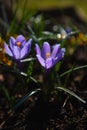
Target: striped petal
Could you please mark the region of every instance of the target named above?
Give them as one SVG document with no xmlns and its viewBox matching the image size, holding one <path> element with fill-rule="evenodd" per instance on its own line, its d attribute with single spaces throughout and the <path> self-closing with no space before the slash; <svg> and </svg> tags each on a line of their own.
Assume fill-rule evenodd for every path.
<svg viewBox="0 0 87 130">
<path fill-rule="evenodd" d="M 37 58 L 40 63 L 44 68 L 45 66 L 45 62 L 43 58 L 39 55 L 36 55 Z"/>
<path fill-rule="evenodd" d="M 56 46 L 55 44 L 52 52 L 51 57 L 55 58 L 58 54 L 60 50 L 60 44 L 57 44 Z"/>
<path fill-rule="evenodd" d="M 14 58 L 17 60 L 21 59 L 20 58 L 20 51 L 18 47 L 16 46 L 14 46 L 13 49 Z"/>
<path fill-rule="evenodd" d="M 24 59 L 22 58 L 26 57 L 26 55 L 30 52 L 32 40 L 31 38 L 25 45 L 22 49 L 21 52 L 20 59 Z"/>
<path fill-rule="evenodd" d="M 21 42 L 21 45 L 24 46 L 26 42 L 26 40 L 24 36 L 23 35 L 19 35 L 16 39 L 16 42 Z"/>
<path fill-rule="evenodd" d="M 46 54 L 50 54 L 51 52 L 50 46 L 48 42 L 44 42 L 42 50 L 42 54 L 41 54 L 44 59 L 46 60 L 47 57 Z"/>
<path fill-rule="evenodd" d="M 16 41 L 15 38 L 11 37 L 10 38 L 9 43 L 11 50 L 13 50 L 13 46 L 14 46 Z"/>
<path fill-rule="evenodd" d="M 64 56 L 65 50 L 65 48 L 62 48 L 55 59 L 55 63 L 56 63 L 61 60 Z"/>
<path fill-rule="evenodd" d="M 6 43 L 4 43 L 4 47 L 6 54 L 10 55 L 9 56 L 13 57 L 12 51 L 11 51 Z"/>
<path fill-rule="evenodd" d="M 37 44 L 35 44 L 35 48 L 37 55 L 41 55 L 41 51 L 39 45 Z"/>
<path fill-rule="evenodd" d="M 53 66 L 53 62 L 52 58 L 48 58 L 46 61 L 46 62 L 45 66 L 46 64 L 45 68 L 47 69 L 49 69 Z"/>
</svg>

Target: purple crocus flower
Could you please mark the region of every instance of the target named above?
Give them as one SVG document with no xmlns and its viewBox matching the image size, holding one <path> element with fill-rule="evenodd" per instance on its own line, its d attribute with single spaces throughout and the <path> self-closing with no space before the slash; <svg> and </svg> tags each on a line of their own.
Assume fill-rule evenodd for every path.
<svg viewBox="0 0 87 130">
<path fill-rule="evenodd" d="M 47 70 L 51 68 L 59 61 L 64 57 L 65 48 L 60 49 L 62 48 L 60 48 L 60 44 L 58 44 L 54 45 L 52 49 L 51 50 L 51 48 L 48 42 L 44 42 L 43 44 L 42 51 L 40 48 L 38 44 L 37 43 L 35 48 L 36 52 L 36 56 L 41 65 Z M 52 50 L 52 53 L 51 51 Z"/>
<path fill-rule="evenodd" d="M 4 44 L 4 48 L 6 53 L 14 59 L 14 60 L 19 61 L 27 56 L 27 55 L 30 51 L 31 47 L 32 39 L 29 39 L 26 43 L 26 40 L 24 36 L 23 35 L 19 35 L 19 37 L 18 35 L 16 39 L 12 37 L 10 37 L 9 44 L 9 48 L 8 46 L 5 42 Z"/>
</svg>

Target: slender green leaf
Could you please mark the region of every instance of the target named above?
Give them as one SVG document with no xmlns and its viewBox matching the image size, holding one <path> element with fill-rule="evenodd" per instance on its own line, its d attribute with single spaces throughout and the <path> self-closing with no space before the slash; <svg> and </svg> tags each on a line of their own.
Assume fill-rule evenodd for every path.
<svg viewBox="0 0 87 130">
<path fill-rule="evenodd" d="M 53 35 L 53 33 L 48 31 L 43 31 L 42 34 L 47 35 Z"/>
<path fill-rule="evenodd" d="M 27 74 L 23 72 L 20 72 L 20 74 L 27 77 Z"/>
<path fill-rule="evenodd" d="M 62 77 L 71 72 L 75 71 L 79 69 L 87 68 L 87 65 L 83 65 L 83 66 L 76 67 L 72 69 L 72 68 L 67 71 L 63 72 L 65 73 L 60 74 L 60 77 Z"/>
<path fill-rule="evenodd" d="M 27 94 L 21 99 L 20 98 L 20 102 L 19 100 L 18 103 L 14 106 L 14 110 L 15 110 L 21 105 L 30 97 L 36 93 L 42 90 L 38 88 L 39 89 L 33 90 L 35 91 L 30 92 Z"/>
<path fill-rule="evenodd" d="M 30 75 L 30 79 L 34 82 L 39 86 L 40 86 L 39 81 L 34 78 L 31 76 Z"/>
<path fill-rule="evenodd" d="M 36 58 L 29 58 L 21 60 L 21 62 L 25 62 L 29 61 L 36 60 Z"/>
<path fill-rule="evenodd" d="M 81 98 L 76 94 L 70 90 L 63 87 L 56 87 L 56 88 L 64 91 L 68 93 L 73 96 L 79 100 L 83 103 L 86 103 L 86 101 Z"/>
<path fill-rule="evenodd" d="M 30 75 L 30 79 L 36 83 L 38 84 L 38 81 L 34 78 L 31 76 Z"/>
<path fill-rule="evenodd" d="M 32 29 L 31 26 L 27 25 L 28 30 L 30 31 L 32 35 L 35 35 L 35 33 Z"/>
</svg>

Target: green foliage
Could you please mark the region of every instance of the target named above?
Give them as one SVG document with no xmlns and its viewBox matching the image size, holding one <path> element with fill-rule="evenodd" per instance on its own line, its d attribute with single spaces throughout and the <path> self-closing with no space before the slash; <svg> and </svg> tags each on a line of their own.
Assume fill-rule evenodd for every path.
<svg viewBox="0 0 87 130">
<path fill-rule="evenodd" d="M 33 70 L 33 62 L 32 60 L 29 64 L 27 71 L 27 83 L 28 83 L 32 74 Z"/>
<path fill-rule="evenodd" d="M 68 89 L 67 89 L 63 87 L 56 87 L 56 89 L 62 90 L 68 93 L 79 100 L 80 101 L 84 103 L 86 103 L 86 101 L 81 98 L 76 94 Z"/>
<path fill-rule="evenodd" d="M 81 66 L 72 68 L 65 72 L 60 75 L 60 77 L 62 77 L 67 74 L 80 69 L 87 68 L 87 65 L 85 65 Z"/>
<path fill-rule="evenodd" d="M 15 111 L 21 105 L 29 98 L 35 94 L 36 94 L 43 91 L 45 97 L 44 99 L 50 100 L 50 96 L 53 96 L 56 95 L 58 90 L 62 90 L 68 93 L 76 98 L 83 103 L 86 103 L 86 101 L 81 98 L 76 94 L 70 90 L 67 89 L 67 82 L 69 79 L 71 74 L 75 71 L 80 69 L 87 68 L 87 65 L 80 66 L 76 67 L 74 66 L 76 65 L 72 64 L 70 69 L 62 73 L 59 73 L 62 63 L 65 64 L 61 61 L 59 61 L 54 68 L 49 71 L 48 73 L 44 71 L 44 69 L 41 70 L 40 65 L 41 64 L 37 63 L 37 59 L 32 57 L 35 57 L 35 51 L 34 47 L 35 43 L 38 43 L 41 48 L 44 41 L 49 41 L 50 45 L 52 46 L 55 44 L 53 43 L 60 44 L 61 44 L 61 49 L 62 47 L 66 48 L 66 52 L 65 57 L 66 60 L 66 55 L 71 56 L 71 48 L 74 51 L 77 46 L 76 43 L 77 43 L 76 39 L 77 39 L 80 32 L 79 31 L 72 28 L 70 33 L 67 33 L 65 28 L 60 25 L 56 23 L 57 24 L 52 25 L 52 28 L 48 30 L 46 30 L 46 27 L 49 26 L 45 24 L 46 22 L 44 16 L 41 14 L 37 15 L 35 10 L 32 10 L 26 9 L 26 3 L 29 1 L 25 0 L 23 5 L 21 6 L 23 7 L 20 16 L 18 15 L 20 4 L 20 0 L 17 0 L 16 7 L 14 11 L 14 18 L 13 18 L 9 27 L 9 29 L 7 23 L 3 23 L 7 30 L 7 34 L 10 35 L 17 35 L 21 33 L 24 33 L 26 36 L 26 38 L 31 37 L 33 40 L 32 50 L 30 56 L 31 58 L 28 57 L 27 59 L 21 60 L 21 64 L 23 65 L 22 71 L 18 70 L 17 66 L 14 61 L 13 64 L 14 65 L 10 68 L 9 66 L 9 72 L 14 72 L 15 78 L 17 74 L 17 80 L 20 80 L 15 82 L 17 82 L 17 87 L 15 91 L 19 91 L 20 94 L 21 88 L 24 89 L 21 91 L 28 90 L 29 88 L 34 86 L 29 86 L 30 81 L 32 81 L 34 85 L 38 88 L 31 91 L 30 91 L 24 96 L 23 96 L 25 92 L 24 93 L 22 92 L 22 97 L 17 103 L 14 108 Z M 15 99 L 16 101 L 15 95 L 10 96 L 9 92 L 5 86 L 3 86 L 0 88 L 2 92 L 3 91 L 6 97 L 10 103 L 11 109 L 14 105 Z M 61 77 L 62 78 L 63 77 L 66 76 L 65 79 L 66 80 L 62 83 Z M 71 39 L 74 38 L 74 42 L 70 42 Z M 56 32 L 53 28 L 54 25 L 56 28 Z M 37 70 L 37 73 L 33 73 L 36 72 L 35 69 Z M 50 22 L 52 19 L 53 18 L 50 18 Z M 64 87 L 59 87 L 59 86 L 63 86 Z M 7 37 L 6 40 L 9 38 L 6 36 Z M 55 94 L 53 95 L 53 91 Z M 52 22 L 55 21 L 54 19 Z M 86 38 L 87 38 L 87 37 L 83 36 Z M 72 27 L 74 26 L 73 24 Z"/>
<path fill-rule="evenodd" d="M 14 107 L 14 112 L 19 106 L 20 108 L 20 104 L 21 105 L 30 97 L 36 93 L 42 90 L 39 89 L 39 88 L 35 90 L 26 94 L 22 99 L 21 98 L 19 102 L 18 100 L 18 102 Z"/>
<path fill-rule="evenodd" d="M 7 34 L 12 34 L 10 35 L 16 34 L 22 32 L 23 29 L 26 24 L 26 23 L 30 18 L 30 17 L 36 13 L 36 11 L 32 10 L 26 9 L 26 6 L 27 0 L 25 0 L 21 11 L 20 13 L 20 4 L 19 0 L 15 3 L 16 5 L 15 10 L 13 12 L 13 16 L 14 14 L 13 20 L 11 22 L 10 26 L 7 31 Z M 19 12 L 20 14 L 21 15 L 18 14 Z"/>
</svg>

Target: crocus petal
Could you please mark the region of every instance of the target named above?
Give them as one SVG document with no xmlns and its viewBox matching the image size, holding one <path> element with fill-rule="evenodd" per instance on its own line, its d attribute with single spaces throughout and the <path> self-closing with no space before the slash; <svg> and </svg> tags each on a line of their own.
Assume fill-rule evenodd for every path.
<svg viewBox="0 0 87 130">
<path fill-rule="evenodd" d="M 25 37 L 23 35 L 19 35 L 18 37 L 17 35 L 16 41 L 21 41 L 25 40 Z"/>
<path fill-rule="evenodd" d="M 65 49 L 66 48 L 62 48 L 60 51 L 60 55 L 62 55 L 62 59 L 64 57 Z"/>
<path fill-rule="evenodd" d="M 37 58 L 40 63 L 44 68 L 45 66 L 45 62 L 43 58 L 39 55 L 36 55 Z"/>
<path fill-rule="evenodd" d="M 15 38 L 11 37 L 10 38 L 9 42 L 11 50 L 13 50 L 13 46 L 14 46 L 16 41 Z"/>
<path fill-rule="evenodd" d="M 55 44 L 52 52 L 51 57 L 55 58 L 58 53 L 59 53 L 60 49 L 60 44 L 57 44 L 56 46 Z"/>
<path fill-rule="evenodd" d="M 41 55 L 41 51 L 39 46 L 37 45 L 39 44 L 35 44 L 35 49 L 37 54 L 40 55 Z"/>
<path fill-rule="evenodd" d="M 23 35 L 19 35 L 16 39 L 16 42 L 21 42 L 21 45 L 24 46 L 26 42 L 26 40 L 24 36 Z"/>
<path fill-rule="evenodd" d="M 22 59 L 30 52 L 32 40 L 31 38 L 25 45 L 22 49 L 21 51 L 20 58 L 21 59 Z"/>
<path fill-rule="evenodd" d="M 18 47 L 16 46 L 14 46 L 13 49 L 14 59 L 19 60 L 20 58 L 20 51 Z"/>
<path fill-rule="evenodd" d="M 32 41 L 32 39 L 29 39 L 27 43 L 25 45 L 27 44 L 28 50 L 28 54 L 30 52 Z"/>
<path fill-rule="evenodd" d="M 49 69 L 53 66 L 53 62 L 52 58 L 48 58 L 46 61 L 45 67 L 47 68 L 45 69 Z"/>
<path fill-rule="evenodd" d="M 65 50 L 65 48 L 62 48 L 55 59 L 55 63 L 56 63 L 61 60 L 64 56 Z"/>
<path fill-rule="evenodd" d="M 41 54 L 44 59 L 46 60 L 47 56 L 46 58 L 46 54 L 50 54 L 51 52 L 50 46 L 48 42 L 44 42 L 42 50 L 42 54 Z"/>
<path fill-rule="evenodd" d="M 21 48 L 25 46 L 26 42 L 26 40 L 25 40 L 21 42 L 21 47 L 20 45 Z"/>
<path fill-rule="evenodd" d="M 9 56 L 13 57 L 13 55 L 11 51 L 6 43 L 4 43 L 4 47 L 5 51 Z"/>
</svg>

